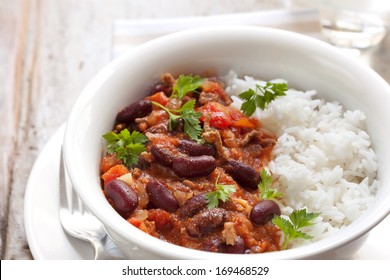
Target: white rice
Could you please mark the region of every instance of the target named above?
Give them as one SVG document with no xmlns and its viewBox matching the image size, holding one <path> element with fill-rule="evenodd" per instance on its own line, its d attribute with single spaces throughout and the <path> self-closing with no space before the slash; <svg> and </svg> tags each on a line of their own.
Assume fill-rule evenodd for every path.
<svg viewBox="0 0 390 280">
<path fill-rule="evenodd" d="M 273 132 L 277 136 L 278 140 L 273 152 L 273 158 L 268 167 L 272 175 L 273 183 L 272 187 L 280 191 L 285 195 L 281 202 L 282 215 L 288 215 L 294 210 L 304 208 L 309 212 L 322 212 L 315 225 L 304 230 L 315 238 L 309 240 L 299 239 L 294 242 L 293 247 L 319 240 L 337 231 L 351 223 L 361 215 L 373 201 L 378 184 L 376 179 L 377 167 L 377 158 L 371 146 L 370 138 L 365 129 L 365 114 L 358 110 L 351 111 L 345 110 L 341 104 L 335 101 L 329 102 L 316 98 L 316 91 L 312 90 L 304 92 L 289 89 L 285 96 L 277 98 L 263 111 L 257 109 L 254 115 L 260 120 L 264 127 Z M 233 98 L 232 106 L 239 109 L 243 101 L 237 95 L 249 88 L 255 88 L 255 84 L 265 85 L 265 81 L 258 81 L 250 77 L 239 79 L 234 72 L 230 72 L 225 78 L 226 90 Z M 273 80 L 279 83 L 284 80 Z"/>
</svg>

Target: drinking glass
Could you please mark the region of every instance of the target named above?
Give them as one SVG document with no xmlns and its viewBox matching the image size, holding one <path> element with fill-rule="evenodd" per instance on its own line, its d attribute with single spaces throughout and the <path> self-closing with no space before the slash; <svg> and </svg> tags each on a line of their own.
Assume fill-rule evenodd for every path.
<svg viewBox="0 0 390 280">
<path fill-rule="evenodd" d="M 390 12 L 390 0 L 312 0 L 310 1 L 318 7 L 320 14 L 321 33 L 327 41 L 332 44 L 339 47 L 363 50 L 377 45 L 383 40 L 388 30 L 387 20 Z"/>
</svg>

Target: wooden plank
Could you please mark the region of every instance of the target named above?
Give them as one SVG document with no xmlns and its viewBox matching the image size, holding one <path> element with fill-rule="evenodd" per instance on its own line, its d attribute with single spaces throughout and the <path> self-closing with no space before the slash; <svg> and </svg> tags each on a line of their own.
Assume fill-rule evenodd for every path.
<svg viewBox="0 0 390 280">
<path fill-rule="evenodd" d="M 2 81 L 2 93 L 0 96 L 0 118 L 2 122 L 0 133 L 0 193 L 0 223 L 1 227 L 0 236 L 0 246 L 1 258 L 3 259 L 5 251 L 6 235 L 6 230 L 9 223 L 8 217 L 9 211 L 9 203 L 11 195 L 12 168 L 16 150 L 16 134 L 19 115 L 19 100 L 20 84 L 22 68 L 22 60 L 25 42 L 27 10 L 25 1 L 20 0 L 14 1 L 4 1 L 0 2 L 0 21 L 1 25 L 0 32 L 0 59 L 1 63 L 0 72 L 0 81 Z"/>
<path fill-rule="evenodd" d="M 110 10 L 95 1 L 35 1 L 29 1 L 27 29 L 25 36 L 25 43 L 20 74 L 18 93 L 14 94 L 18 99 L 15 106 L 19 116 L 12 119 L 17 123 L 13 143 L 15 151 L 12 155 L 10 178 L 8 178 L 9 197 L 8 204 L 8 215 L 4 249 L 2 258 L 9 259 L 28 259 L 32 257 L 29 251 L 25 234 L 23 219 L 23 199 L 30 170 L 37 156 L 55 130 L 65 121 L 71 107 L 88 80 L 105 64 L 110 60 L 111 29 L 110 20 L 106 15 Z"/>
</svg>

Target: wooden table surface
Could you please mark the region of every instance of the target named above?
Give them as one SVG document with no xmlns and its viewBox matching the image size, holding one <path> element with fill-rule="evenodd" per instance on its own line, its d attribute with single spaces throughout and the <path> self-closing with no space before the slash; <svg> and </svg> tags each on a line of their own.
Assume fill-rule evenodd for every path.
<svg viewBox="0 0 390 280">
<path fill-rule="evenodd" d="M 0 118 L 2 122 L 0 129 L 0 259 L 32 259 L 27 241 L 24 226 L 23 207 L 25 190 L 30 171 L 37 157 L 50 137 L 65 120 L 81 90 L 100 68 L 109 62 L 111 57 L 113 22 L 118 19 L 161 18 L 209 15 L 279 8 L 289 1 L 283 0 L 242 0 L 238 1 L 220 0 L 151 0 L 145 1 L 130 0 L 0 0 Z M 387 37 L 381 46 L 370 52 L 364 59 L 390 83 L 390 39 Z"/>
</svg>

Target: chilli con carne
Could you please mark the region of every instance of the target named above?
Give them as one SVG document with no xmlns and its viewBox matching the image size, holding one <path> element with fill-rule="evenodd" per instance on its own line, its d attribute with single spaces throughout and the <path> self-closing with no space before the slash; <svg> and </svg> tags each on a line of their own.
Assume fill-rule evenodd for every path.
<svg viewBox="0 0 390 280">
<path fill-rule="evenodd" d="M 160 239 L 185 247 L 214 252 L 233 253 L 259 253 L 280 250 L 281 231 L 270 220 L 276 215 L 280 215 L 279 205 L 272 200 L 262 199 L 258 187 L 262 180 L 260 174 L 270 160 L 272 150 L 276 142 L 276 137 L 262 127 L 260 122 L 229 106 L 232 101 L 224 89 L 224 84 L 216 77 L 182 76 L 175 78 L 169 73 L 162 75 L 159 82 L 154 86 L 149 96 L 122 109 L 117 115 L 114 130 L 103 136 L 108 142 L 107 152 L 101 163 L 101 174 L 104 193 L 110 203 L 121 216 L 134 226 L 147 233 Z"/>
</svg>

